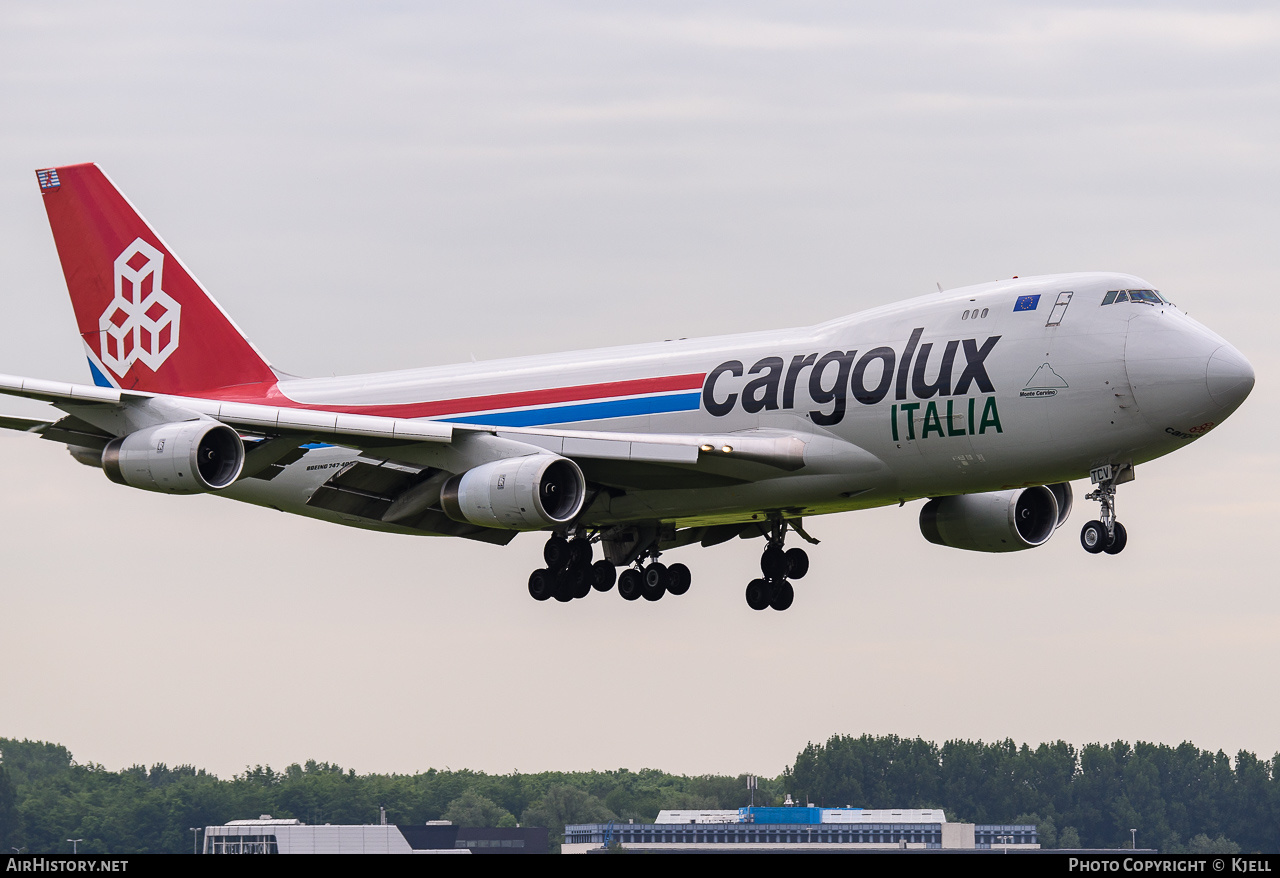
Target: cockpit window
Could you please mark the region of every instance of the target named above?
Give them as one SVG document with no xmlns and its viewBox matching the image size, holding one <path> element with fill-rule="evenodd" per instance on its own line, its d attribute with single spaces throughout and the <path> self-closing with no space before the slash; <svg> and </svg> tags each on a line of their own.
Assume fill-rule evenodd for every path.
<svg viewBox="0 0 1280 878">
<path fill-rule="evenodd" d="M 1160 295 L 1158 291 L 1146 289 L 1132 290 L 1109 291 L 1105 294 L 1102 305 L 1124 302 L 1133 302 L 1154 305 L 1173 305 L 1169 301 Z"/>
</svg>

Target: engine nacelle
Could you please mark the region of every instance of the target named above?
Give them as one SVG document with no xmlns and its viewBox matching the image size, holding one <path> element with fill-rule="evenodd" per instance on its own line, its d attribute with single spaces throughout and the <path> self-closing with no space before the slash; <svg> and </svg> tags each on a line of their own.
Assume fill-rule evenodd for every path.
<svg viewBox="0 0 1280 878">
<path fill-rule="evenodd" d="M 1073 508 L 1073 494 L 1069 481 L 1045 486 L 1052 492 L 1057 502 L 1058 510 L 1056 527 L 1060 527 L 1068 518 Z"/>
<path fill-rule="evenodd" d="M 108 443 L 101 455 L 101 466 L 111 481 L 141 489 L 176 494 L 192 494 L 220 490 L 232 484 L 240 475 L 245 459 L 243 443 L 234 429 L 216 421 L 201 419 L 149 427 Z"/>
<path fill-rule="evenodd" d="M 1070 487 L 1064 483 L 1050 487 L 1043 486 L 995 492 L 936 498 L 927 502 L 920 513 L 920 529 L 925 538 L 934 543 L 960 549 L 989 552 L 1019 551 L 1040 546 L 1048 540 L 1070 511 L 1071 499 Z M 1055 489 L 1065 497 L 1065 509 L 1060 508 Z"/>
<path fill-rule="evenodd" d="M 537 530 L 571 521 L 581 510 L 585 499 L 586 485 L 581 470 L 572 460 L 552 454 L 537 454 L 496 461 L 476 467 L 449 479 L 441 490 L 441 508 L 452 519 L 486 527 L 516 530 Z"/>
</svg>

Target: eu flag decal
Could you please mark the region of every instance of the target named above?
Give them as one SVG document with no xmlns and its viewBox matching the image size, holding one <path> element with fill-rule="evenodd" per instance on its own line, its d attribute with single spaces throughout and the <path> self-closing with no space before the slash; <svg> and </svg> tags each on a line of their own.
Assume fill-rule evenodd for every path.
<svg viewBox="0 0 1280 878">
<path fill-rule="evenodd" d="M 1014 312 L 1025 311 L 1033 311 L 1038 308 L 1038 304 L 1040 297 L 1039 293 L 1034 295 L 1027 295 L 1019 297 L 1016 301 L 1013 310 Z"/>
</svg>

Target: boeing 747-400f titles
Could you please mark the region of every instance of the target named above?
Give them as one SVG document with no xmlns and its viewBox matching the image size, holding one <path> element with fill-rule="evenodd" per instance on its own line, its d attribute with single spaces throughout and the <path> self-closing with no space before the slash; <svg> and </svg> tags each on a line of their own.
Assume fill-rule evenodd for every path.
<svg viewBox="0 0 1280 878">
<path fill-rule="evenodd" d="M 745 588 L 750 607 L 786 609 L 810 564 L 803 548 L 783 546 L 789 530 L 813 544 L 802 523 L 807 517 L 926 498 L 919 525 L 927 540 L 960 549 L 1003 553 L 1041 546 L 1063 523 L 1072 507 L 1070 480 L 1090 477 L 1102 511 L 1080 534 L 1087 552 L 1118 553 L 1126 544 L 1126 530 L 1115 518 L 1116 486 L 1133 479 L 1134 467 L 1199 439 L 1237 409 L 1254 385 L 1253 369 L 1238 351 L 1136 276 L 1084 273 L 1007 280 L 933 294 L 810 327 L 350 377 L 299 379 L 274 370 L 95 164 L 38 170 L 37 176 L 89 362 L 92 386 L 0 375 L 0 392 L 50 402 L 65 414 L 55 421 L 3 417 L 0 425 L 66 443 L 73 457 L 126 486 L 168 493 L 210 493 L 342 524 L 406 534 L 450 535 L 504 545 L 521 531 L 546 531 L 545 564 L 528 578 L 533 598 L 566 601 L 617 586 L 626 600 L 684 594 L 691 584 L 688 567 L 658 560 L 668 550 L 744 537 L 762 537 L 761 576 Z"/>
</svg>

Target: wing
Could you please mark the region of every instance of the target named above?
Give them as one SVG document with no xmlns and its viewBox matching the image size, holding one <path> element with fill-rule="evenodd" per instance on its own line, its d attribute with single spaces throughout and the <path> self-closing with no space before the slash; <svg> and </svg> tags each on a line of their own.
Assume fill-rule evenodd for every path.
<svg viewBox="0 0 1280 878">
<path fill-rule="evenodd" d="M 682 473 L 698 469 L 732 483 L 749 481 L 803 468 L 805 440 L 792 433 L 762 430 L 719 434 L 638 434 L 454 424 L 444 421 L 396 418 L 125 391 L 120 389 L 0 375 L 0 393 L 49 402 L 70 416 L 56 422 L 17 418 L 0 419 L 0 427 L 38 432 L 52 439 L 92 448 L 146 427 L 204 417 L 222 422 L 258 440 L 281 440 L 270 445 L 271 453 L 321 440 L 358 449 L 389 459 L 408 458 L 407 462 L 449 463 L 459 470 L 505 457 L 549 451 L 572 459 L 602 462 L 596 468 L 620 486 L 627 484 L 626 472 L 646 472 L 644 465 L 654 465 L 640 481 L 662 483 L 661 469 Z M 271 456 L 263 446 L 255 446 L 261 460 Z M 690 487 L 682 477 L 672 475 L 679 487 Z"/>
<path fill-rule="evenodd" d="M 419 532 L 439 533 L 505 542 L 510 536 L 448 519 L 438 510 L 441 483 L 450 476 L 496 460 L 550 452 L 576 461 L 591 486 L 621 492 L 730 486 L 782 476 L 803 468 L 808 437 L 781 431 L 758 430 L 723 434 L 636 434 L 458 424 L 145 393 L 0 375 L 0 393 L 49 402 L 67 414 L 54 422 L 10 417 L 0 421 L 0 427 L 34 432 L 50 440 L 64 442 L 80 462 L 99 465 L 102 451 L 110 441 L 150 427 L 204 419 L 231 426 L 241 437 L 247 452 L 239 481 L 272 481 L 313 448 L 337 445 L 360 453 L 310 494 L 306 506 Z"/>
</svg>

